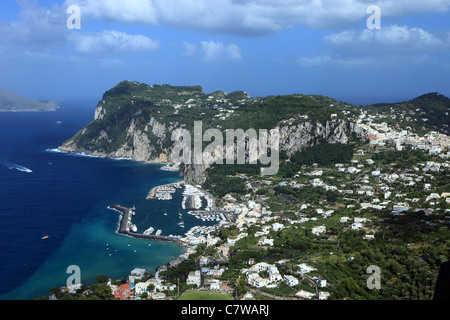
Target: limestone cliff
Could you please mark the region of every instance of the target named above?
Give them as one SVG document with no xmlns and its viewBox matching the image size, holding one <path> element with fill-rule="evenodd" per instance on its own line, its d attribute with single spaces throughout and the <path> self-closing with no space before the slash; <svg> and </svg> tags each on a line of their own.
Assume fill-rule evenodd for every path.
<svg viewBox="0 0 450 320">
<path fill-rule="evenodd" d="M 136 161 L 150 163 L 172 163 L 172 152 L 180 143 L 178 137 L 184 128 L 192 133 L 194 120 L 203 121 L 203 131 L 213 128 L 224 132 L 228 129 L 239 129 L 244 126 L 243 130 L 253 127 L 257 130 L 278 128 L 280 135 L 280 150 L 291 155 L 307 147 L 323 142 L 344 144 L 348 142 L 355 126 L 337 110 L 333 109 L 329 104 L 318 101 L 319 97 L 296 96 L 269 98 L 252 98 L 245 92 L 236 92 L 228 95 L 222 91 L 207 95 L 198 87 L 150 86 L 134 82 L 124 82 L 104 94 L 95 111 L 94 121 L 58 148 L 63 151 L 115 158 L 128 158 Z M 180 165 L 180 172 L 186 180 L 201 183 L 205 181 L 205 171 L 211 163 L 191 164 Z"/>
</svg>

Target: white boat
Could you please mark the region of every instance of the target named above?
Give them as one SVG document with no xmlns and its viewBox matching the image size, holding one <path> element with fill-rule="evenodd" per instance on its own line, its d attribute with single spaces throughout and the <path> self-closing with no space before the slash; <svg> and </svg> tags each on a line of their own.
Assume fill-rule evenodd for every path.
<svg viewBox="0 0 450 320">
<path fill-rule="evenodd" d="M 158 231 L 154 234 L 157 236 L 160 236 L 162 234 L 162 230 L 156 230 Z"/>
<path fill-rule="evenodd" d="M 135 233 L 137 232 L 137 227 L 134 223 L 132 226 L 131 224 L 131 231 Z"/>
<path fill-rule="evenodd" d="M 154 229 L 153 227 L 149 227 L 146 231 L 145 230 L 143 234 L 145 235 L 149 235 L 153 233 Z"/>
</svg>

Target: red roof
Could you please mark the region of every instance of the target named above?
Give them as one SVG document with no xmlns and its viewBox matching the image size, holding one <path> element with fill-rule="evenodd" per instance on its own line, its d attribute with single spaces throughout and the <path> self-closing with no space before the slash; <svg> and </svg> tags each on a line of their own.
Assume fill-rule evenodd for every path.
<svg viewBox="0 0 450 320">
<path fill-rule="evenodd" d="M 114 293 L 114 298 L 118 298 L 121 300 L 126 300 L 131 294 L 131 288 L 129 284 L 123 284 L 116 289 Z"/>
</svg>

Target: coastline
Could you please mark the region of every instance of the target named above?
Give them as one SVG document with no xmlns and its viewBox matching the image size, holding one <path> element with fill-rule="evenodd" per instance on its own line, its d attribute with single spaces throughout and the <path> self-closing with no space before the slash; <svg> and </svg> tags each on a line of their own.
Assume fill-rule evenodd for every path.
<svg viewBox="0 0 450 320">
<path fill-rule="evenodd" d="M 187 231 L 184 236 L 178 235 L 173 235 L 165 236 L 144 234 L 130 231 L 132 225 L 132 221 L 131 217 L 135 214 L 134 209 L 118 205 L 110 205 L 107 208 L 120 214 L 119 223 L 116 233 L 128 237 L 136 239 L 144 239 L 158 241 L 175 243 L 182 248 L 184 248 L 184 252 L 176 257 L 171 258 L 165 265 L 175 265 L 180 261 L 184 260 L 185 254 L 191 250 L 195 250 L 198 245 L 191 243 L 188 235 L 192 230 Z M 194 205 L 193 209 L 199 210 L 202 204 L 201 198 L 203 197 L 206 201 L 206 210 L 200 210 L 209 213 L 216 209 L 215 204 L 215 199 L 211 194 L 204 190 L 198 185 L 191 184 L 183 180 L 178 182 L 161 185 L 155 187 L 150 190 L 146 198 L 148 200 L 172 201 L 172 197 L 165 199 L 156 199 L 154 196 L 159 188 L 170 188 L 176 186 L 176 188 L 188 188 L 187 194 L 183 193 L 183 199 L 182 204 L 184 210 L 184 204 L 189 202 Z M 82 152 L 78 152 L 62 147 L 45 150 L 48 152 L 61 153 L 80 157 L 95 158 L 111 160 L 124 160 L 146 164 L 162 165 L 162 167 L 158 170 L 170 172 L 179 172 L 179 164 L 174 164 L 158 162 L 145 162 L 139 161 L 129 158 L 120 158 L 102 154 L 94 154 Z M 202 226 L 195 226 L 192 229 L 198 228 Z M 221 224 L 217 222 L 217 227 Z"/>
<path fill-rule="evenodd" d="M 170 242 L 174 242 L 184 247 L 187 246 L 185 242 L 176 237 L 165 236 L 147 235 L 138 233 L 130 232 L 131 218 L 134 212 L 133 208 L 129 208 L 118 205 L 108 206 L 108 209 L 115 211 L 120 213 L 121 215 L 118 232 L 116 233 L 138 239 L 145 239 L 163 241 Z"/>
<path fill-rule="evenodd" d="M 101 155 L 89 154 L 82 152 L 78 152 L 65 150 L 60 148 L 56 148 L 52 149 L 47 149 L 46 152 L 57 153 L 65 154 L 70 155 L 82 157 L 93 158 L 106 159 L 111 160 L 115 160 L 119 161 L 121 160 L 136 161 L 131 158 L 118 158 L 112 157 L 105 155 Z"/>
<path fill-rule="evenodd" d="M 98 158 L 112 160 L 126 160 L 144 164 L 155 164 L 164 166 L 160 169 L 164 171 L 168 171 L 179 172 L 179 164 L 173 164 L 163 161 L 159 158 L 152 159 L 148 161 L 137 160 L 129 156 L 117 156 L 113 154 L 107 154 L 99 152 L 91 152 L 86 150 L 80 151 L 81 150 L 76 150 L 72 148 L 64 146 L 58 146 L 60 147 L 45 150 L 48 152 L 61 153 L 70 155 L 86 157 L 93 158 Z"/>
</svg>

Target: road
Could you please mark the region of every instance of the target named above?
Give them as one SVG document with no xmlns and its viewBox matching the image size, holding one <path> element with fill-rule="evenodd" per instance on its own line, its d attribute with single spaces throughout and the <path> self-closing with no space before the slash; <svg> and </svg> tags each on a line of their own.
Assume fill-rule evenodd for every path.
<svg viewBox="0 0 450 320">
<path fill-rule="evenodd" d="M 314 285 L 316 289 L 316 298 L 318 301 L 319 297 L 319 284 L 311 277 L 305 274 L 302 274 L 301 276 L 309 281 L 313 284 L 314 284 Z"/>
<path fill-rule="evenodd" d="M 253 289 L 247 286 L 246 289 L 252 293 L 256 295 L 260 295 L 264 296 L 277 300 L 292 300 L 292 298 L 281 297 L 257 290 L 258 289 Z"/>
</svg>

